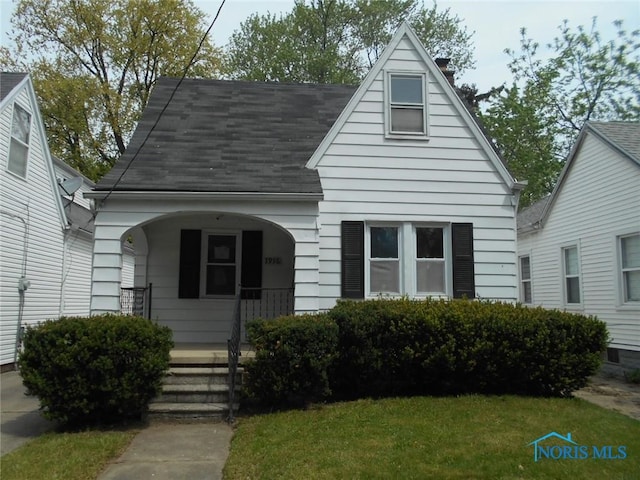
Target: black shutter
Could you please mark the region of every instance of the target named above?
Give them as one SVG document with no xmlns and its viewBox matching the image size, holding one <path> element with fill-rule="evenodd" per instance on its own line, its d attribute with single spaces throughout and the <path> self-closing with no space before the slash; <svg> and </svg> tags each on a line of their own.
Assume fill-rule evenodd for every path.
<svg viewBox="0 0 640 480">
<path fill-rule="evenodd" d="M 453 294 L 454 298 L 459 298 L 466 297 L 471 299 L 475 297 L 474 260 L 473 233 L 473 223 L 454 223 L 452 226 L 452 242 L 453 264 Z"/>
<path fill-rule="evenodd" d="M 342 266 L 341 279 L 341 294 L 342 298 L 364 298 L 364 222 L 358 221 L 343 221 L 341 228 L 341 262 Z"/>
<path fill-rule="evenodd" d="M 253 289 L 258 289 L 262 287 L 262 267 L 263 231 L 243 231 L 242 235 L 241 278 L 241 285 L 243 289 L 241 292 L 241 298 L 246 299 L 261 299 L 261 290 L 244 290 L 244 288 Z"/>
<path fill-rule="evenodd" d="M 179 280 L 179 285 L 178 298 L 199 298 L 200 294 L 200 267 L 201 245 L 201 230 L 181 230 L 180 251 Z"/>
</svg>

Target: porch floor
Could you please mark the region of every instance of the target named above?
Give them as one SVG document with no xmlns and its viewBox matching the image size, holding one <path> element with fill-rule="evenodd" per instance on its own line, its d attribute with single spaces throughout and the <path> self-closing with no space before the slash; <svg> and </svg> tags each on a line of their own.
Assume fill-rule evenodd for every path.
<svg viewBox="0 0 640 480">
<path fill-rule="evenodd" d="M 228 348 L 226 344 L 221 343 L 217 344 L 193 343 L 175 343 L 174 348 L 170 351 L 172 364 L 228 364 Z M 244 359 L 253 358 L 255 353 L 249 344 L 241 344 L 240 364 Z"/>
</svg>

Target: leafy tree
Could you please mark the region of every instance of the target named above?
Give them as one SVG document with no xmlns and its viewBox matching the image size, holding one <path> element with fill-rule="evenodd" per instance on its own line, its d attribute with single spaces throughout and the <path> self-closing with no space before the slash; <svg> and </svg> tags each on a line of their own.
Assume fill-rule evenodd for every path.
<svg viewBox="0 0 640 480">
<path fill-rule="evenodd" d="M 123 152 L 153 86 L 160 75 L 182 75 L 196 51 L 205 31 L 204 24 L 205 15 L 191 1 L 171 0 L 19 0 L 12 21 L 14 29 L 13 41 L 16 46 L 11 55 L 0 55 L 0 61 L 10 63 L 10 58 L 29 58 L 33 60 L 18 63 L 21 69 L 31 71 L 47 131 L 52 152 L 91 178 L 96 179 L 109 169 Z M 214 77 L 220 70 L 220 52 L 205 40 L 189 71 L 191 77 Z"/>
<path fill-rule="evenodd" d="M 565 20 L 559 27 L 560 34 L 548 44 L 546 55 L 541 53 L 540 44 L 527 37 L 525 28 L 521 30 L 520 51 L 506 50 L 511 59 L 509 67 L 513 75 L 513 85 L 493 100 L 481 117 L 506 159 L 509 167 L 517 178 L 529 180 L 529 186 L 524 190 L 521 206 L 525 207 L 551 192 L 558 174 L 568 153 L 584 123 L 589 120 L 640 120 L 640 31 L 626 32 L 621 21 L 614 22 L 617 32 L 615 39 L 604 42 L 597 28 L 597 19 L 594 18 L 590 28 L 579 26 L 573 31 Z"/>
<path fill-rule="evenodd" d="M 429 10 L 418 0 L 389 0 L 384 2 L 373 0 L 296 0 L 293 10 L 288 14 L 277 17 L 273 15 L 253 15 L 233 34 L 227 49 L 227 72 L 230 77 L 250 80 L 331 83 L 358 83 L 378 58 L 401 22 L 406 19 L 410 22 L 430 52 L 435 56 L 444 56 L 452 58 L 452 66 L 460 72 L 473 66 L 471 37 L 459 18 L 450 14 L 449 10 L 439 11 L 435 3 Z"/>
</svg>

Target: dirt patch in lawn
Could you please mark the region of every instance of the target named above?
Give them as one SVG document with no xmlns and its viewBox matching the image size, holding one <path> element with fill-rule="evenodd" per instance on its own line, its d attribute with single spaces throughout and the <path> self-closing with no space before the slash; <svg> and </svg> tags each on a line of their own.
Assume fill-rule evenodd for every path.
<svg viewBox="0 0 640 480">
<path fill-rule="evenodd" d="M 591 378 L 588 385 L 579 391 L 574 392 L 574 396 L 585 400 L 607 409 L 613 410 L 636 419 L 640 421 L 640 385 L 629 383 L 621 379 L 598 375 Z"/>
</svg>

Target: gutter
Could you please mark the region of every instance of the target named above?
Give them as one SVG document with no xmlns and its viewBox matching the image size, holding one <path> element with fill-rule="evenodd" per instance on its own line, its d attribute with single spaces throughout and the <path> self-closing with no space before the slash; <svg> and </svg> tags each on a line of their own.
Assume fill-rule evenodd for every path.
<svg viewBox="0 0 640 480">
<path fill-rule="evenodd" d="M 103 200 L 111 197 L 115 199 L 144 200 L 192 200 L 196 201 L 209 200 L 213 200 L 222 201 L 226 200 L 239 201 L 286 201 L 309 202 L 317 202 L 323 200 L 323 193 L 270 193 L 248 192 L 181 192 L 159 191 L 98 191 L 94 190 L 83 194 L 84 198 Z"/>
</svg>

